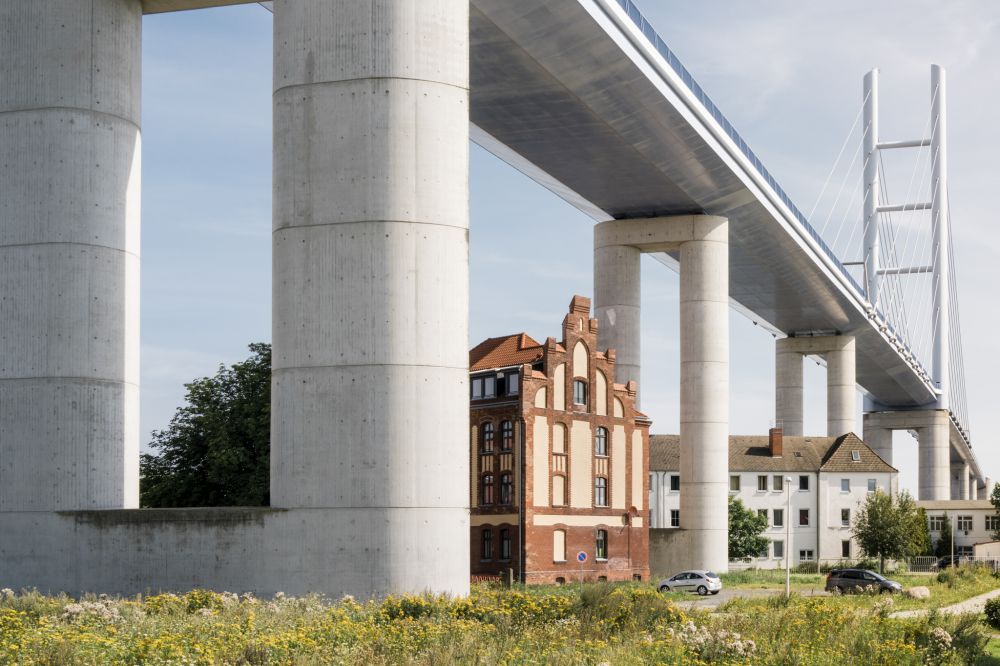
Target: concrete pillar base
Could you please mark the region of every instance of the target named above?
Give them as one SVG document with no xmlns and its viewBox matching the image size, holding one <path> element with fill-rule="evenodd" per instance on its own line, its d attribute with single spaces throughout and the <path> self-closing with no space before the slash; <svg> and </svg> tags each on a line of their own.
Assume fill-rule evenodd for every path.
<svg viewBox="0 0 1000 666">
<path fill-rule="evenodd" d="M 696 215 L 606 222 L 595 226 L 595 294 L 603 325 L 614 305 L 626 303 L 625 325 L 615 323 L 619 357 L 638 361 L 638 259 L 641 252 L 680 251 L 681 383 L 680 438 L 681 493 L 680 500 L 681 527 L 685 529 L 685 548 L 693 565 L 722 572 L 728 570 L 728 495 L 729 325 L 728 220 L 720 217 Z"/>
<path fill-rule="evenodd" d="M 827 364 L 827 437 L 838 437 L 856 431 L 857 388 L 855 376 L 855 340 L 852 335 L 828 336 L 790 337 L 776 340 L 776 424 L 782 425 L 785 435 L 803 436 L 803 396 L 802 357 L 809 355 L 823 356 Z"/>
</svg>

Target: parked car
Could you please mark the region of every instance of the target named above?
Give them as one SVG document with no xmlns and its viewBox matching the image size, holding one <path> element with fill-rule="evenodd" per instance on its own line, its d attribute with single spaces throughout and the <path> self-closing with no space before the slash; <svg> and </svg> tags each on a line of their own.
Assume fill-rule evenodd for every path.
<svg viewBox="0 0 1000 666">
<path fill-rule="evenodd" d="M 855 592 L 860 592 L 867 588 L 877 588 L 880 593 L 886 592 L 891 593 L 902 591 L 902 585 L 895 581 L 890 580 L 879 574 L 868 570 L 860 569 L 834 569 L 828 573 L 825 587 L 826 591 L 836 594 Z"/>
<path fill-rule="evenodd" d="M 961 557 L 957 555 L 949 555 L 940 558 L 932 567 L 935 570 L 942 570 L 951 567 L 959 566 Z"/>
<path fill-rule="evenodd" d="M 722 587 L 722 582 L 716 573 L 705 570 L 689 570 L 678 573 L 669 578 L 660 581 L 658 588 L 660 592 L 675 591 L 683 591 L 696 592 L 700 595 L 713 594 L 718 594 Z"/>
</svg>

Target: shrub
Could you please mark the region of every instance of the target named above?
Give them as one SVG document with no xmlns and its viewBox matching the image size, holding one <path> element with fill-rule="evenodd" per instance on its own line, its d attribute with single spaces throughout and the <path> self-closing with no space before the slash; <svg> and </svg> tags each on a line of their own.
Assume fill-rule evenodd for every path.
<svg viewBox="0 0 1000 666">
<path fill-rule="evenodd" d="M 1000 597 L 995 597 L 987 601 L 985 605 L 985 613 L 987 621 L 994 629 L 1000 629 Z"/>
</svg>

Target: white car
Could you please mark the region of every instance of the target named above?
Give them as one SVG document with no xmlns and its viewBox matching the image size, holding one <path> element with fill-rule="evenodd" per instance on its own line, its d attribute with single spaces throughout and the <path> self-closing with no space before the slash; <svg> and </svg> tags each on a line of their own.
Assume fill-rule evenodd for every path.
<svg viewBox="0 0 1000 666">
<path fill-rule="evenodd" d="M 660 592 L 675 591 L 681 591 L 696 592 L 700 595 L 717 594 L 722 590 L 722 582 L 716 573 L 705 570 L 687 570 L 679 573 L 669 578 L 660 581 L 658 588 Z"/>
</svg>

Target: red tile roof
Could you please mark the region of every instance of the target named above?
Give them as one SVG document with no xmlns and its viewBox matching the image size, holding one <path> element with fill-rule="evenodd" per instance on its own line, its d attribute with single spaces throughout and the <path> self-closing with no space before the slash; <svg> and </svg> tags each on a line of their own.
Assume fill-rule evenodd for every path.
<svg viewBox="0 0 1000 666">
<path fill-rule="evenodd" d="M 542 358 L 543 346 L 525 333 L 486 339 L 470 351 L 470 371 L 514 366 L 534 362 Z"/>
</svg>

